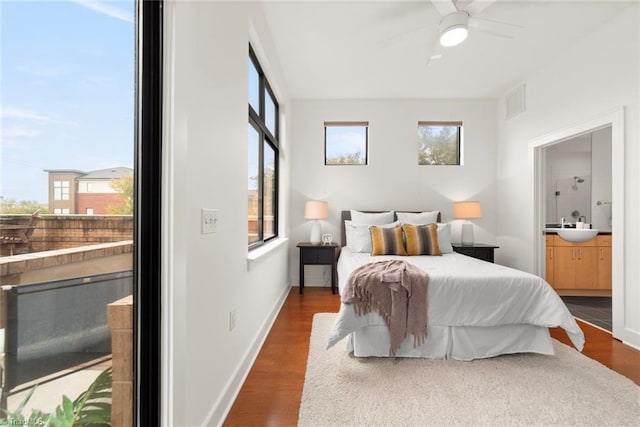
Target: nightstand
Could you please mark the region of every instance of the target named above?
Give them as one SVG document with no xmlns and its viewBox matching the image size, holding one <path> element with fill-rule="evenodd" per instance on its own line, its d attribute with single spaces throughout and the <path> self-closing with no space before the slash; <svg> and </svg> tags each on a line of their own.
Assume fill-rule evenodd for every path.
<svg viewBox="0 0 640 427">
<path fill-rule="evenodd" d="M 305 265 L 331 265 L 331 285 L 332 293 L 335 294 L 337 287 L 337 261 L 339 245 L 337 243 L 323 244 L 322 243 L 316 244 L 305 242 L 301 243 L 298 243 L 297 246 L 300 250 L 299 258 L 300 272 L 300 282 L 299 293 L 303 295 L 304 287 L 304 269 Z"/>
<path fill-rule="evenodd" d="M 479 243 L 475 243 L 471 245 L 465 245 L 457 243 L 452 243 L 453 251 L 482 260 L 489 262 L 494 262 L 494 250 L 500 247 L 499 246 L 483 244 Z"/>
</svg>

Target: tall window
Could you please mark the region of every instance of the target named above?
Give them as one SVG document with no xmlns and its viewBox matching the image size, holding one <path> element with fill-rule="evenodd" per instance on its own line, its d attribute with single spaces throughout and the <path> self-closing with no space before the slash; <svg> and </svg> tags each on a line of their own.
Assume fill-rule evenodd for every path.
<svg viewBox="0 0 640 427">
<path fill-rule="evenodd" d="M 20 280 L 7 281 L 2 277 L 0 316 L 3 338 L 0 401 L 1 425 L 60 425 L 69 419 L 70 403 L 96 423 L 108 422 L 113 408 L 112 425 L 133 425 L 133 403 L 147 410 L 159 387 L 159 347 L 153 349 L 153 333 L 160 330 L 159 252 L 159 203 L 148 202 L 160 195 L 159 187 L 149 185 L 150 177 L 160 183 L 160 138 L 147 123 L 160 123 L 161 91 L 151 92 L 153 81 L 162 81 L 161 65 L 144 58 L 161 58 L 162 37 L 150 38 L 150 31 L 162 23 L 147 12 L 155 7 L 161 13 L 162 3 L 137 0 L 99 1 L 2 1 L 0 19 L 2 42 L 0 84 L 2 88 L 2 157 L 0 161 L 3 200 L 14 200 L 30 218 L 22 241 L 8 250 L 4 244 L 0 248 L 3 265 L 15 265 L 23 254 L 36 253 L 41 262 L 36 267 L 24 265 L 25 273 L 37 267 L 37 274 L 23 274 Z M 106 200 L 82 194 L 81 171 L 109 170 L 121 166 L 134 167 L 137 178 L 136 215 L 105 216 L 99 221 L 88 216 Z M 136 412 L 140 425 L 159 425 L 142 412 Z M 50 210 L 59 215 L 73 214 L 73 218 L 44 215 Z M 54 223 L 55 237 L 46 232 Z M 49 179 L 52 169 L 57 168 L 58 175 Z M 137 312 L 131 325 L 131 306 Z"/>
<path fill-rule="evenodd" d="M 462 122 L 418 122 L 418 165 L 461 165 L 461 148 Z"/>
<path fill-rule="evenodd" d="M 69 200 L 69 181 L 54 181 L 54 200 Z"/>
<path fill-rule="evenodd" d="M 248 135 L 248 244 L 250 248 L 257 246 L 277 236 L 278 182 L 278 134 L 279 130 L 278 109 L 278 103 L 252 48 L 249 46 L 248 77 L 249 91 L 248 108 L 249 112 Z"/>
<path fill-rule="evenodd" d="M 367 165 L 368 136 L 368 122 L 325 122 L 325 165 Z"/>
</svg>

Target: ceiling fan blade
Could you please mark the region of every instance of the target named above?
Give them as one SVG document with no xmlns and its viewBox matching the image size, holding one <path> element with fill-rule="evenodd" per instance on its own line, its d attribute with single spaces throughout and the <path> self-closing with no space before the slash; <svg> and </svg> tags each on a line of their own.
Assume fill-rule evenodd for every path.
<svg viewBox="0 0 640 427">
<path fill-rule="evenodd" d="M 439 14 L 443 17 L 450 14 L 458 11 L 453 0 L 431 0 L 432 4 L 437 10 Z"/>
<path fill-rule="evenodd" d="M 497 0 L 474 0 L 463 9 L 468 12 L 470 16 L 475 16 L 479 14 L 494 3 Z"/>
<path fill-rule="evenodd" d="M 495 21 L 473 17 L 469 17 L 468 26 L 478 31 L 496 36 L 507 38 L 514 38 L 522 27 L 518 25 Z"/>
</svg>

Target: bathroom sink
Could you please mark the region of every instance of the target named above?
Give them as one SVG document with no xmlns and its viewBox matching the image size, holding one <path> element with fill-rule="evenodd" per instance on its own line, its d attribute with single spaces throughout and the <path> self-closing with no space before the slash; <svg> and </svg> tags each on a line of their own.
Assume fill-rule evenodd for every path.
<svg viewBox="0 0 640 427">
<path fill-rule="evenodd" d="M 576 243 L 588 241 L 594 237 L 598 234 L 598 229 L 586 229 L 564 228 L 559 228 L 555 229 L 549 228 L 548 231 L 552 231 L 556 232 L 561 238 L 567 241 Z"/>
</svg>

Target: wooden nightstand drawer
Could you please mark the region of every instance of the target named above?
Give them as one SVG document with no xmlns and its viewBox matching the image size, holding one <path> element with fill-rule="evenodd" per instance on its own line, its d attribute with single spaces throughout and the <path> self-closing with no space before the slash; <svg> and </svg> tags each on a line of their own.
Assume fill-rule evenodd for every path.
<svg viewBox="0 0 640 427">
<path fill-rule="evenodd" d="M 314 264 L 318 263 L 319 251 L 315 248 L 306 248 L 303 250 L 301 250 L 301 255 L 302 261 L 306 264 Z"/>
<path fill-rule="evenodd" d="M 317 255 L 318 263 L 328 264 L 332 263 L 335 257 L 335 248 L 332 248 L 328 250 L 319 250 Z"/>
<path fill-rule="evenodd" d="M 305 264 L 331 264 L 335 256 L 335 247 L 328 247 L 326 248 L 306 248 L 303 250 L 301 250 L 301 254 L 302 260 Z"/>
</svg>

